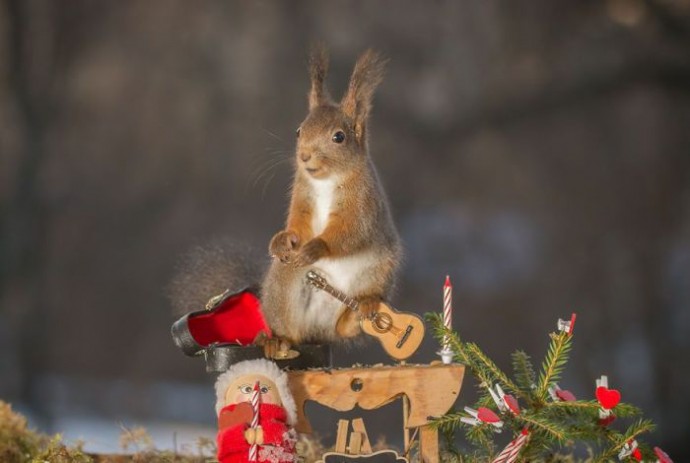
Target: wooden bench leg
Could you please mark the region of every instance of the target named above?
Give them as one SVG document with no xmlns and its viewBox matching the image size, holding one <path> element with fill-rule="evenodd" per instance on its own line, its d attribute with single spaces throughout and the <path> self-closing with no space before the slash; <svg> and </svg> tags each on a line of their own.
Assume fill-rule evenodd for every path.
<svg viewBox="0 0 690 463">
<path fill-rule="evenodd" d="M 438 430 L 432 428 L 428 426 L 422 426 L 420 429 L 420 456 L 422 463 L 439 463 L 439 453 Z"/>
</svg>

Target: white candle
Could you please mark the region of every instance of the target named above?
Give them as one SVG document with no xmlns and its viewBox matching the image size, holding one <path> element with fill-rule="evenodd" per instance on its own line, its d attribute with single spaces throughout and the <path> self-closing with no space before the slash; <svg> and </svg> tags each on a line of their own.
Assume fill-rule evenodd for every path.
<svg viewBox="0 0 690 463">
<path fill-rule="evenodd" d="M 452 330 L 452 285 L 449 276 L 447 276 L 443 287 L 443 321 L 444 325 L 448 330 Z M 444 335 L 443 344 L 442 348 L 438 353 L 441 357 L 443 364 L 451 364 L 453 359 L 453 352 L 450 347 L 450 336 Z"/>
</svg>

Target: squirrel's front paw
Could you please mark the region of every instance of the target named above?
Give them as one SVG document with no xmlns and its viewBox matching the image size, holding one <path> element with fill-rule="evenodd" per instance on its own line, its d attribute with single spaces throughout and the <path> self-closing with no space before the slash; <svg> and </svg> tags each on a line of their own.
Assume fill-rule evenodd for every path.
<svg viewBox="0 0 690 463">
<path fill-rule="evenodd" d="M 314 238 L 308 242 L 302 247 L 294 260 L 294 266 L 301 267 L 310 265 L 328 254 L 328 248 L 325 242 L 319 238 Z"/>
<path fill-rule="evenodd" d="M 293 232 L 286 230 L 279 232 L 272 238 L 269 247 L 269 252 L 272 258 L 277 258 L 284 263 L 288 263 L 292 261 L 299 243 L 299 237 Z"/>
</svg>

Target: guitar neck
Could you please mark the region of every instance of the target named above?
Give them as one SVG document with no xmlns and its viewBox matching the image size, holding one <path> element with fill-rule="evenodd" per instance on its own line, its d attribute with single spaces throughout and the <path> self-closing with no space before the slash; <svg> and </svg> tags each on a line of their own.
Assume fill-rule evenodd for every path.
<svg viewBox="0 0 690 463">
<path fill-rule="evenodd" d="M 329 284 L 326 284 L 321 288 L 325 291 L 343 303 L 349 308 L 354 311 L 358 311 L 358 302 L 353 298 L 348 296 L 341 291 L 333 287 Z"/>
</svg>

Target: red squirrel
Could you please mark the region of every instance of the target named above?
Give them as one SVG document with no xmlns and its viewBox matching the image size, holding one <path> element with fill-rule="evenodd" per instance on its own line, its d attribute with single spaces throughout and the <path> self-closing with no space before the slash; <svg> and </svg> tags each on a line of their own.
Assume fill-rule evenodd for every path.
<svg viewBox="0 0 690 463">
<path fill-rule="evenodd" d="M 368 317 L 389 294 L 401 259 L 401 247 L 386 196 L 368 150 L 368 124 L 374 91 L 383 79 L 385 62 L 376 52 L 369 50 L 362 54 L 356 63 L 346 93 L 338 103 L 330 97 L 325 85 L 329 57 L 323 47 L 317 45 L 311 53 L 310 62 L 311 89 L 308 95 L 309 113 L 297 130 L 297 142 L 291 198 L 285 229 L 273 235 L 268 250 L 273 259 L 262 285 L 262 305 L 268 323 L 277 338 L 294 344 L 304 342 L 327 342 L 355 336 L 360 332 L 359 317 Z M 310 269 L 325 277 L 335 287 L 359 301 L 359 313 L 355 313 L 331 296 L 308 285 L 305 276 Z"/>
</svg>

